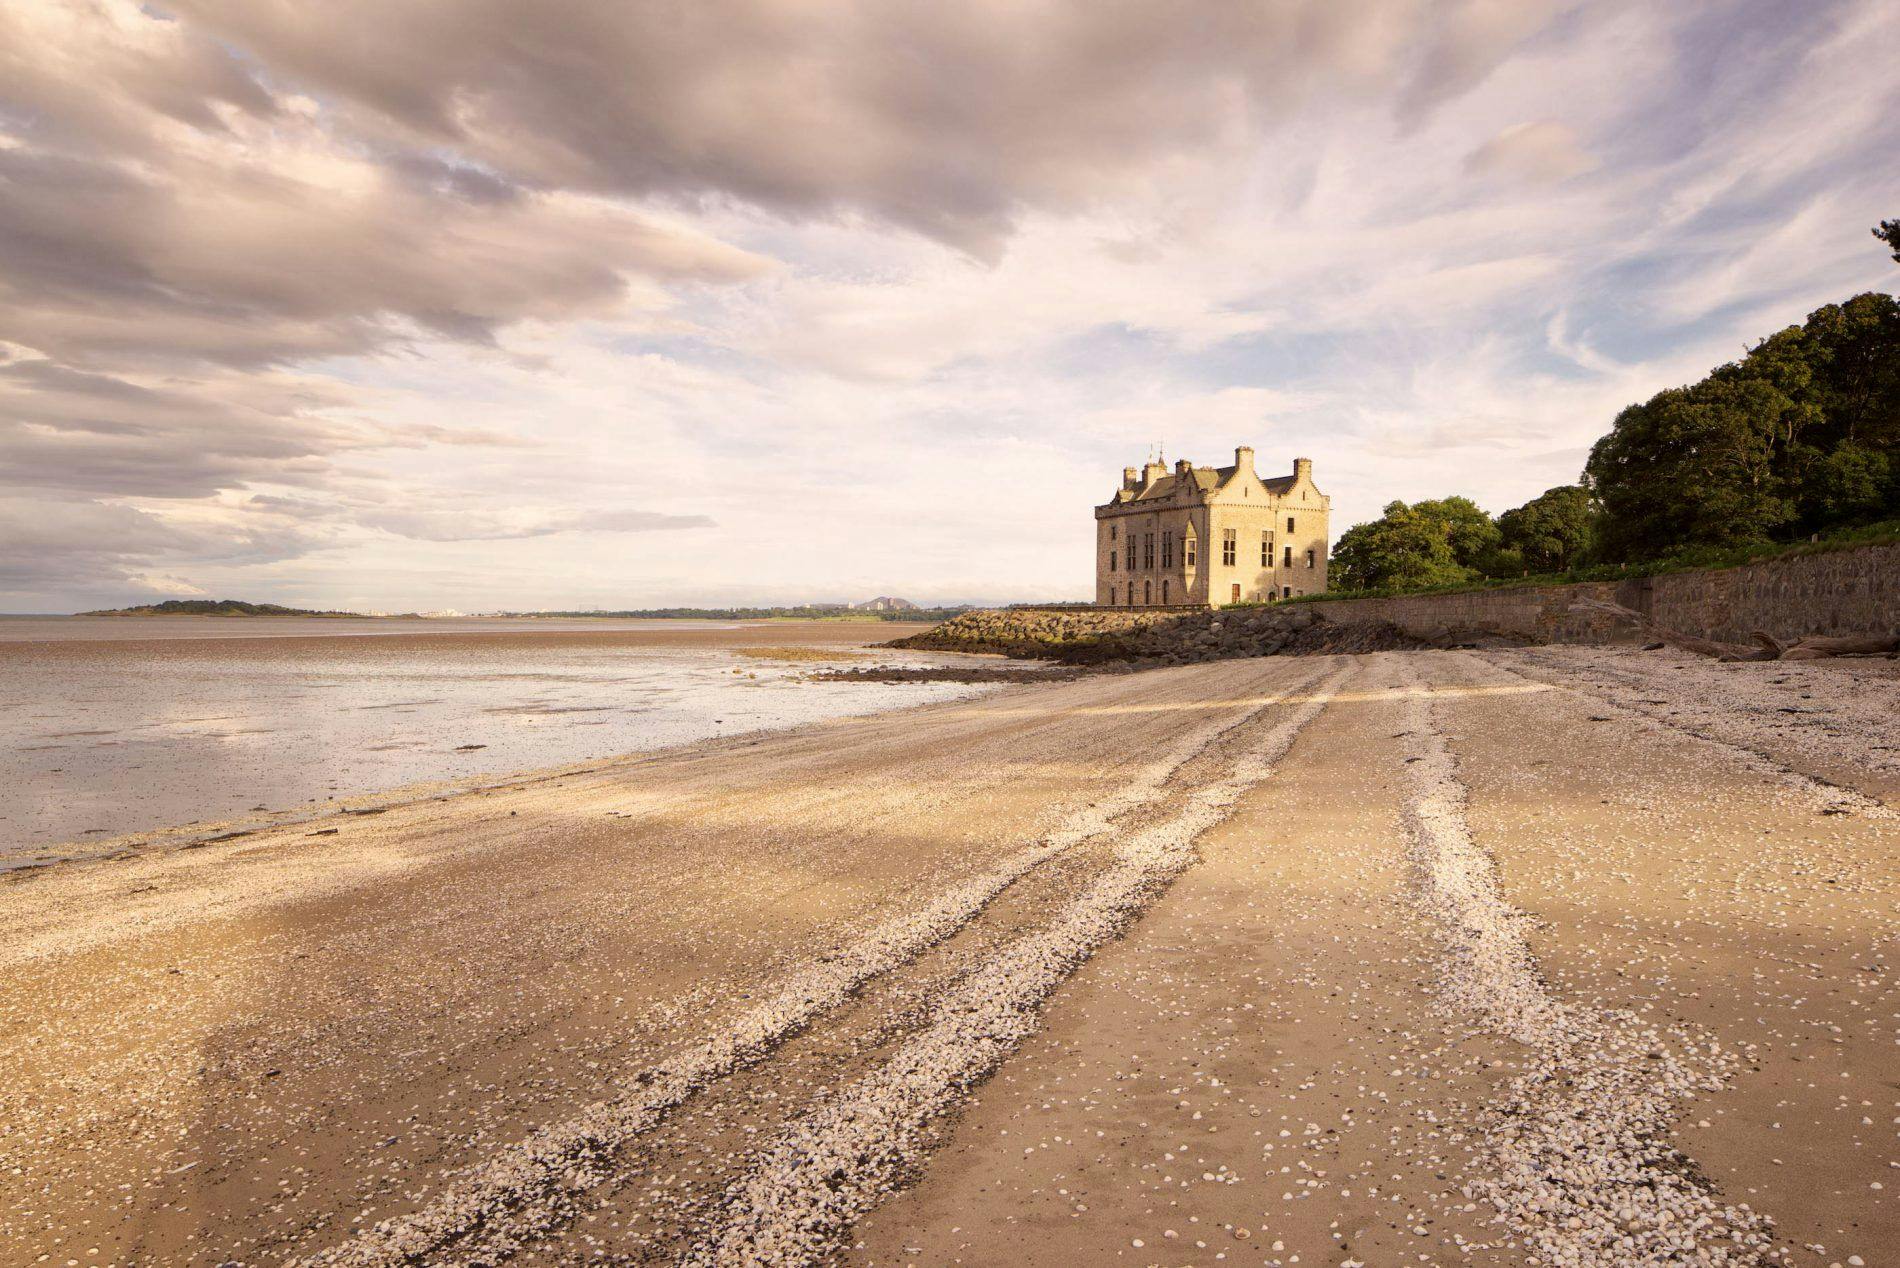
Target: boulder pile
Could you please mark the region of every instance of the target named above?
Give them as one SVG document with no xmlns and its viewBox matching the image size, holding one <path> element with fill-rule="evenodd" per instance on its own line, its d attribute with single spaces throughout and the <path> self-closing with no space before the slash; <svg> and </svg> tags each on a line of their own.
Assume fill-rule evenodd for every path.
<svg viewBox="0 0 1900 1268">
<path fill-rule="evenodd" d="M 1345 653 L 1425 648 L 1441 645 L 1413 635 L 1386 621 L 1335 622 L 1310 607 L 1295 605 L 1198 611 L 1188 610 L 1001 609 L 968 611 L 927 631 L 886 644 L 898 648 L 999 654 L 1015 658 L 1047 659 L 1066 664 L 1142 668 L 1256 656 Z"/>
</svg>

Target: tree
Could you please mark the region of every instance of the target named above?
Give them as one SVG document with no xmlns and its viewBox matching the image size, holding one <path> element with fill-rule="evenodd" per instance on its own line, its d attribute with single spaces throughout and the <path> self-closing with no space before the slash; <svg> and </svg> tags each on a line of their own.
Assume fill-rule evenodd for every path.
<svg viewBox="0 0 1900 1268">
<path fill-rule="evenodd" d="M 1387 504 L 1380 519 L 1353 526 L 1338 539 L 1330 565 L 1332 578 L 1339 588 L 1352 590 L 1382 588 L 1415 589 L 1474 580 L 1480 573 L 1460 560 L 1454 545 L 1454 536 L 1467 547 L 1484 536 L 1472 513 L 1489 525 L 1489 517 L 1467 499 L 1456 497 L 1409 506 L 1401 500 Z"/>
<path fill-rule="evenodd" d="M 1412 511 L 1421 516 L 1442 522 L 1453 557 L 1462 566 L 1482 569 L 1484 563 L 1497 549 L 1501 543 L 1499 528 L 1491 516 L 1468 498 L 1454 495 L 1440 499 L 1421 501 L 1412 505 Z"/>
<path fill-rule="evenodd" d="M 1885 242 L 1892 248 L 1894 261 L 1900 264 L 1900 220 L 1883 220 L 1873 231 L 1873 236 Z"/>
<path fill-rule="evenodd" d="M 1712 377 L 1690 387 L 1667 390 L 1621 412 L 1611 433 L 1596 442 L 1586 466 L 1586 481 L 1603 506 L 1597 537 L 1605 558 L 1617 561 L 1653 559 L 1690 547 L 1726 547 L 1763 541 L 1794 517 L 1794 508 L 1777 479 L 1774 462 L 1777 435 L 1791 402 L 1764 379 L 1736 376 Z"/>
<path fill-rule="evenodd" d="M 1579 561 L 1592 540 L 1596 510 L 1588 490 L 1579 485 L 1563 485 L 1548 490 L 1521 506 L 1500 514 L 1497 521 L 1503 544 L 1498 556 L 1498 565 L 1488 570 L 1494 575 L 1512 575 L 1510 555 L 1515 554 L 1519 568 L 1540 572 L 1561 572 Z"/>
<path fill-rule="evenodd" d="M 1797 495 L 1797 508 L 1801 524 L 1823 526 L 1872 521 L 1900 511 L 1900 475 L 1889 454 L 1849 441 L 1826 453 L 1807 448 Z"/>
</svg>

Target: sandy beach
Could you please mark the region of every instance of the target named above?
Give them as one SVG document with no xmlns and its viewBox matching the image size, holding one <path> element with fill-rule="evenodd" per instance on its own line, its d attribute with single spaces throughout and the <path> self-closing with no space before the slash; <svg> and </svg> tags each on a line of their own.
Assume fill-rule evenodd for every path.
<svg viewBox="0 0 1900 1268">
<path fill-rule="evenodd" d="M 265 828 L 242 839 L 0 877 L 0 1263 L 58 1263 L 1302 1264 L 1887 1264 L 1900 1242 L 1900 819 L 1900 668 L 1888 660 L 1723 665 L 1671 652 L 1545 648 L 1242 660 L 998 689 L 983 696 L 608 759 L 446 796 Z"/>
</svg>

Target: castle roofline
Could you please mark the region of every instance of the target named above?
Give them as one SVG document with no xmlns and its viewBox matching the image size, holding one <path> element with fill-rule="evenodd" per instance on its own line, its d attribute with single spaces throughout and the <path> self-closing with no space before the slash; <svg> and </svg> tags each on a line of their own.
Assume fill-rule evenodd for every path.
<svg viewBox="0 0 1900 1268">
<path fill-rule="evenodd" d="M 1230 485 L 1238 478 L 1250 478 L 1272 496 L 1284 495 L 1298 485 L 1303 474 L 1310 481 L 1310 459 L 1296 459 L 1293 473 L 1263 479 L 1253 471 L 1252 448 L 1242 447 L 1236 450 L 1236 462 L 1222 467 L 1197 466 L 1185 460 L 1178 462 L 1171 473 L 1159 463 L 1150 463 L 1141 468 L 1127 467 L 1123 473 L 1123 484 L 1110 501 L 1099 505 L 1101 509 L 1176 500 L 1185 492 L 1199 501 Z"/>
</svg>

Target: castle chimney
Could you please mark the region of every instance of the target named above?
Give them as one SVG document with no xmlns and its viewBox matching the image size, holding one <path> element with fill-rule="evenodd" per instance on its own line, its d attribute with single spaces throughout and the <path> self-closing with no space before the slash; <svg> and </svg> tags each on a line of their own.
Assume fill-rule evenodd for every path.
<svg viewBox="0 0 1900 1268">
<path fill-rule="evenodd" d="M 1166 474 L 1166 466 L 1159 462 L 1147 462 L 1142 469 L 1142 481 L 1143 485 L 1151 484 Z"/>
<path fill-rule="evenodd" d="M 1242 474 L 1250 475 L 1254 474 L 1254 451 L 1252 447 L 1246 446 L 1240 446 L 1235 449 L 1235 471 L 1237 475 Z"/>
<path fill-rule="evenodd" d="M 1178 476 L 1186 477 L 1191 471 L 1193 466 L 1187 459 L 1179 459 L 1175 465 L 1175 471 Z"/>
<path fill-rule="evenodd" d="M 1123 488 L 1131 491 L 1139 487 L 1139 471 L 1137 467 L 1129 466 L 1123 468 L 1122 479 Z"/>
<path fill-rule="evenodd" d="M 1294 472 L 1295 480 L 1311 483 L 1312 460 L 1306 458 L 1296 458 L 1294 462 Z"/>
</svg>

